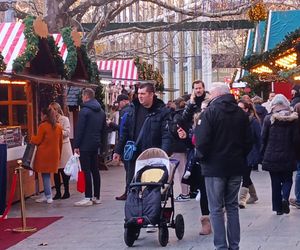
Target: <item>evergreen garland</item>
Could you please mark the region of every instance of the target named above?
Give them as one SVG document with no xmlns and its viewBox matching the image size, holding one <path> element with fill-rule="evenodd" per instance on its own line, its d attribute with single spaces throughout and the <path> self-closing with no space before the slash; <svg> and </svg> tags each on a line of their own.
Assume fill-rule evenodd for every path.
<svg viewBox="0 0 300 250">
<path fill-rule="evenodd" d="M 138 78 L 141 80 L 153 80 L 156 82 L 155 85 L 156 90 L 162 92 L 164 89 L 164 85 L 163 78 L 159 70 L 157 69 L 154 70 L 152 64 L 148 64 L 146 61 L 142 62 L 140 58 L 138 57 L 136 57 L 134 61 L 135 65 L 137 66 L 138 72 Z"/>
<path fill-rule="evenodd" d="M 53 57 L 57 70 L 59 75 L 62 76 L 64 75 L 64 63 L 62 58 L 59 52 L 59 48 L 58 47 L 55 43 L 55 41 L 52 35 L 50 36 L 48 36 L 47 39 L 50 51 Z"/>
<path fill-rule="evenodd" d="M 6 66 L 7 66 L 5 62 L 4 63 L 4 58 L 0 52 L 0 73 L 4 72 L 6 70 Z"/>
<path fill-rule="evenodd" d="M 69 80 L 70 80 L 76 69 L 77 63 L 77 53 L 76 48 L 73 41 L 71 34 L 72 30 L 71 27 L 65 27 L 67 28 L 63 28 L 61 32 L 63 39 L 63 40 L 67 47 L 68 52 L 66 60 L 64 67 L 64 77 Z"/>
<path fill-rule="evenodd" d="M 244 69 L 249 70 L 253 67 L 258 64 L 269 63 L 267 64 L 274 63 L 280 54 L 294 47 L 295 47 L 299 46 L 295 44 L 295 41 L 300 38 L 300 28 L 292 32 L 287 34 L 281 43 L 280 43 L 273 49 L 260 54 L 255 54 L 244 57 L 241 61 L 241 64 Z"/>
<path fill-rule="evenodd" d="M 27 62 L 30 62 L 37 55 L 39 48 L 39 38 L 35 33 L 33 29 L 33 23 L 35 19 L 35 17 L 31 16 L 27 16 L 23 21 L 23 22 L 25 26 L 24 33 L 27 44 L 26 48 L 23 54 L 15 59 L 12 66 L 14 72 L 18 73 L 23 72 Z"/>
<path fill-rule="evenodd" d="M 100 84 L 100 79 L 99 74 L 98 67 L 96 63 L 91 61 L 87 53 L 87 51 L 86 46 L 82 44 L 80 48 L 81 53 L 83 60 L 83 62 L 86 67 L 88 74 L 89 78 L 89 82 L 94 83 L 92 84 L 97 84 L 98 86 L 95 91 L 95 97 L 102 105 L 104 102 L 104 89 L 101 83 Z"/>
</svg>

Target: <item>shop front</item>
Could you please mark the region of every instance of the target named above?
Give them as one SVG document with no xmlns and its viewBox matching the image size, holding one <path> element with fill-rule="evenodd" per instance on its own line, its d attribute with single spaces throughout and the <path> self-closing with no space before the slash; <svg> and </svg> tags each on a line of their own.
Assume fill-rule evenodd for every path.
<svg viewBox="0 0 300 250">
<path fill-rule="evenodd" d="M 47 27 L 45 23 L 39 18 L 28 17 L 21 23 L 6 23 L 0 24 L 0 38 L 3 60 L 6 66 L 3 70 L 0 76 L 0 143 L 7 148 L 7 195 L 10 190 L 15 169 L 17 166 L 17 160 L 21 159 L 25 150 L 27 144 L 30 140 L 31 136 L 36 133 L 38 125 L 40 121 L 40 110 L 48 105 L 50 101 L 62 101 L 64 87 L 66 83 L 62 80 L 64 65 L 55 45 L 53 37 L 48 36 Z M 38 175 L 30 171 L 26 171 L 23 177 L 23 181 L 25 196 L 29 196 L 41 190 L 42 185 L 39 180 Z M 18 185 L 13 200 L 19 200 Z"/>
</svg>

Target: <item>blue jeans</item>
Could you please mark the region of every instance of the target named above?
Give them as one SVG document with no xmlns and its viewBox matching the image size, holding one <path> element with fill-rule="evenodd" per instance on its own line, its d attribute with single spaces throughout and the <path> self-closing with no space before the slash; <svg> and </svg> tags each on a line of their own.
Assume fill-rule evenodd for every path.
<svg viewBox="0 0 300 250">
<path fill-rule="evenodd" d="M 300 203 L 300 161 L 297 161 L 297 169 L 295 181 L 295 193 L 296 201 L 299 205 Z"/>
<path fill-rule="evenodd" d="M 48 199 L 52 198 L 51 187 L 50 177 L 50 173 L 43 173 L 41 174 L 42 176 L 43 183 L 44 189 L 44 193 L 47 199 Z"/>
<path fill-rule="evenodd" d="M 293 181 L 292 178 L 293 172 L 291 171 L 284 171 L 280 172 L 270 172 L 272 191 L 272 207 L 273 211 L 282 212 L 282 200 L 284 200 L 288 201 L 289 199 L 290 193 L 292 186 Z"/>
<path fill-rule="evenodd" d="M 212 225 L 214 234 L 214 245 L 217 250 L 229 250 L 227 249 L 235 250 L 239 250 L 240 234 L 239 209 L 238 204 L 238 193 L 240 188 L 242 176 L 233 176 L 231 177 L 205 177 L 205 181 L 211 220 Z M 227 232 L 226 229 L 224 215 L 224 206 L 227 216 Z M 226 234 L 228 239 L 228 243 L 227 244 Z"/>
</svg>

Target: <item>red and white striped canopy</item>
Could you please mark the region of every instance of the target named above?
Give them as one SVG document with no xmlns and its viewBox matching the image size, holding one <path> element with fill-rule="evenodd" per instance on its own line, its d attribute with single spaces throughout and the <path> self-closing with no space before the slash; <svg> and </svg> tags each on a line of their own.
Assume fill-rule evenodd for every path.
<svg viewBox="0 0 300 250">
<path fill-rule="evenodd" d="M 112 82 L 117 84 L 126 85 L 124 86 L 130 85 L 134 85 L 136 82 L 132 80 L 138 80 L 138 72 L 133 59 L 129 59 L 127 60 L 103 60 L 97 61 L 98 69 L 101 71 L 112 71 Z"/>
<path fill-rule="evenodd" d="M 12 72 L 12 67 L 13 61 L 25 51 L 26 45 L 27 43 L 23 32 L 25 28 L 24 24 L 20 22 L 14 23 L 0 23 L 0 51 L 3 57 L 4 57 L 4 61 L 7 65 L 6 72 Z M 61 34 L 55 34 L 53 35 L 55 42 L 59 48 L 60 54 L 65 62 L 67 55 L 67 50 L 66 46 L 63 41 Z"/>
<path fill-rule="evenodd" d="M 58 46 L 60 54 L 64 62 L 66 61 L 67 53 L 68 53 L 66 44 L 64 42 L 63 44 L 63 39 L 61 34 L 53 34 L 54 40 L 55 40 L 55 44 Z"/>
<path fill-rule="evenodd" d="M 4 61 L 7 65 L 6 72 L 11 72 L 12 70 L 12 66 L 13 62 L 17 57 L 23 53 L 26 47 L 26 40 L 23 32 L 24 30 L 24 24 L 18 22 L 16 23 L 0 23 L 0 49 L 1 53 L 4 58 Z"/>
</svg>

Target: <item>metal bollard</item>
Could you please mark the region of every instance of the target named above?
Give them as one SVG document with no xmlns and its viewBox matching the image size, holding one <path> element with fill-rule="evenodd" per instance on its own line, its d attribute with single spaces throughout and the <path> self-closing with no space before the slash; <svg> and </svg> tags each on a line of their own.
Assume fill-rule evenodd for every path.
<svg viewBox="0 0 300 250">
<path fill-rule="evenodd" d="M 26 224 L 26 212 L 24 195 L 23 186 L 22 176 L 24 168 L 22 166 L 22 162 L 23 161 L 19 160 L 17 162 L 19 166 L 15 169 L 18 173 L 19 177 L 20 195 L 21 207 L 22 227 L 14 228 L 13 231 L 16 232 L 33 232 L 37 231 L 37 228 L 31 227 L 27 227 Z"/>
</svg>

